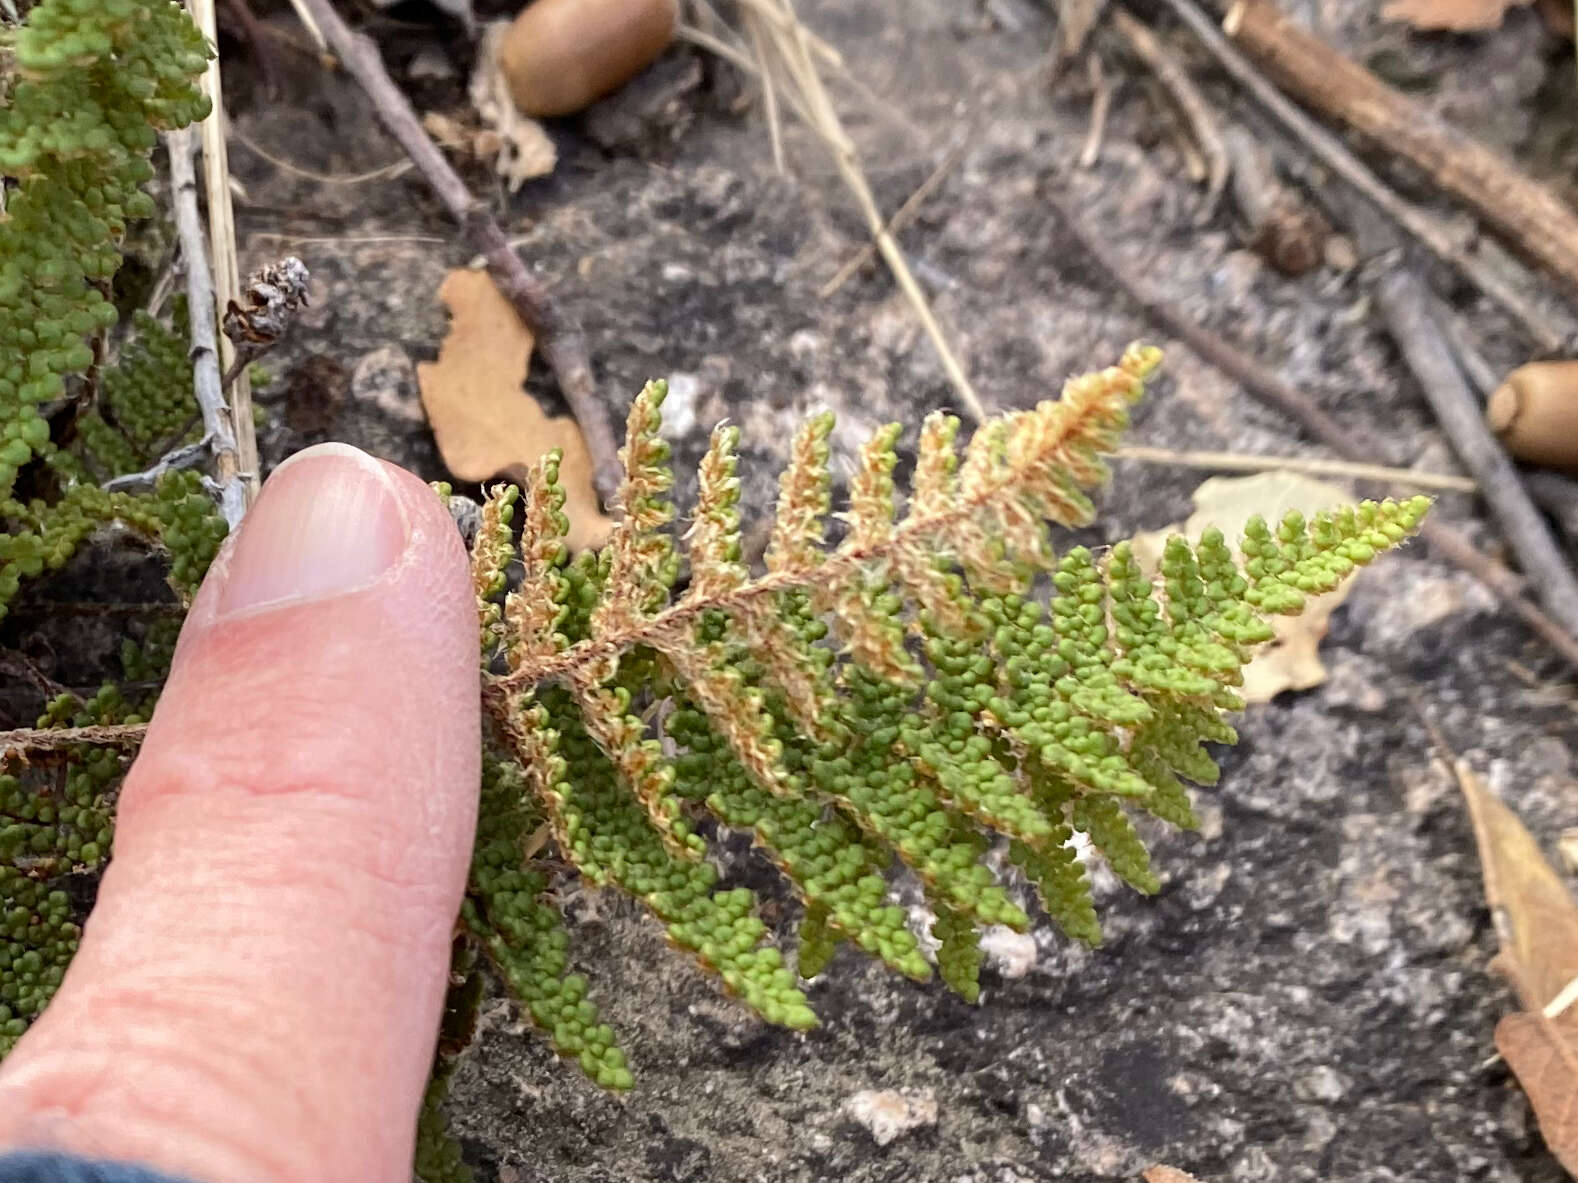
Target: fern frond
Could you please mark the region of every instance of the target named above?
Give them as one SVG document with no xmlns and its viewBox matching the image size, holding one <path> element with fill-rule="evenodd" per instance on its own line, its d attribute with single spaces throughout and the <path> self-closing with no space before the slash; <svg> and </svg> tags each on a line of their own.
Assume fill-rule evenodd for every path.
<svg viewBox="0 0 1578 1183">
<path fill-rule="evenodd" d="M 1196 823 L 1185 781 L 1213 784 L 1218 769 L 1205 745 L 1235 739 L 1222 714 L 1241 705 L 1234 690 L 1255 647 L 1273 635 L 1265 616 L 1293 611 L 1414 531 L 1429 506 L 1423 498 L 1249 524 L 1238 555 L 1218 532 L 1168 542 L 1154 577 L 1122 542 L 1100 557 L 1080 546 L 1055 555 L 1048 529 L 1089 523 L 1093 488 L 1159 355 L 1136 346 L 1112 369 L 1069 381 L 1061 396 L 983 426 L 958 458 L 956 419 L 933 414 L 921 428 L 912 494 L 901 508 L 894 481 L 899 429 L 885 426 L 862 449 L 850 486 L 843 541 L 829 548 L 831 416 L 813 418 L 794 439 L 761 574 L 740 559 L 736 431 L 719 427 L 701 464 L 699 502 L 688 533 L 689 586 L 677 596 L 666 451 L 658 435 L 662 384 L 649 384 L 630 414 L 621 520 L 603 553 L 565 562 L 554 465 L 540 466 L 526 491 L 525 584 L 506 601 L 508 674 L 488 679 L 486 698 L 558 849 L 591 883 L 619 886 L 643 902 L 679 945 L 766 1018 L 804 1028 L 815 1020 L 744 891 L 723 889 L 704 853 L 713 825 L 743 831 L 784 875 L 805 907 L 798 969 L 813 976 L 846 941 L 912 978 L 932 970 L 887 886 L 898 867 L 919 878 L 933 914 L 939 975 L 966 999 L 976 997 L 984 925 L 1030 926 L 987 860 L 1003 844 L 1047 913 L 1071 938 L 1101 940 L 1081 844 L 1142 893 L 1159 886 L 1131 810 L 1186 828 Z"/>
<path fill-rule="evenodd" d="M 482 651 L 487 654 L 505 640 L 502 610 L 496 599 L 505 591 L 507 568 L 516 556 L 511 524 L 520 491 L 516 486 L 504 485 L 496 488 L 484 498 L 472 556 L 471 568 L 473 589 L 479 608 L 480 639 Z"/>
<path fill-rule="evenodd" d="M 649 382 L 633 402 L 627 420 L 627 441 L 620 454 L 625 473 L 615 502 L 616 522 L 605 551 L 609 558 L 609 573 L 604 592 L 592 615 L 593 636 L 616 635 L 631 629 L 665 602 L 676 573 L 673 543 L 661 530 L 673 519 L 673 507 L 668 497 L 673 477 L 668 467 L 669 447 L 660 435 L 661 406 L 668 392 L 665 381 Z"/>
</svg>

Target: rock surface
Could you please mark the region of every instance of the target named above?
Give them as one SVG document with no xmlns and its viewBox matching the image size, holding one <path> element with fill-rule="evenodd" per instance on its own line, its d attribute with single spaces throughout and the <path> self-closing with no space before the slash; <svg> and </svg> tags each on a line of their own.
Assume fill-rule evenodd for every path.
<svg viewBox="0 0 1578 1183">
<path fill-rule="evenodd" d="M 455 1081 L 455 1121 L 480 1178 L 508 1183 L 811 1181 L 966 1183 L 1131 1178 L 1158 1160 L 1211 1180 L 1481 1180 L 1552 1183 L 1561 1178 L 1490 1038 L 1512 995 L 1484 969 L 1494 949 L 1468 822 L 1423 724 L 1436 725 L 1549 844 L 1578 818 L 1570 745 L 1578 726 L 1564 669 L 1467 579 L 1418 546 L 1362 576 L 1325 644 L 1329 684 L 1249 712 L 1218 787 L 1198 793 L 1204 833 L 1150 832 L 1164 887 L 1149 900 L 1099 881 L 1106 945 L 1073 948 L 1045 927 L 989 956 L 980 1005 L 899 980 L 845 950 L 810 991 L 824 1025 L 804 1036 L 762 1026 L 674 955 L 628 901 L 576 894 L 576 957 L 630 1054 L 639 1087 L 626 1098 L 598 1093 L 495 1001 Z M 955 0 L 816 1 L 802 15 L 859 66 L 859 85 L 834 86 L 883 208 L 896 208 L 958 136 L 968 147 L 902 240 L 989 407 L 1022 407 L 1155 330 L 1074 250 L 1042 199 L 1053 190 L 1182 308 L 1258 354 L 1349 425 L 1401 457 L 1440 466 L 1447 451 L 1352 274 L 1323 268 L 1289 281 L 1237 246 L 1226 212 L 1196 228 L 1201 197 L 1138 84 L 1119 91 L 1099 167 L 1075 170 L 1089 105 L 1077 76 L 1048 85 L 1043 51 L 1055 26 L 1046 8 L 1011 4 L 1018 32 Z M 869 268 L 827 299 L 817 289 L 861 243 L 861 224 L 828 160 L 802 129 L 787 131 L 791 176 L 776 176 L 759 110 L 736 111 L 739 81 L 707 59 L 665 72 L 670 91 L 554 127 L 560 170 L 507 201 L 478 167 L 468 174 L 561 300 L 584 322 L 612 417 L 646 377 L 667 374 L 682 504 L 710 425 L 726 417 L 741 426 L 747 511 L 758 532 L 792 425 L 821 404 L 839 411 L 839 464 L 885 419 L 911 424 L 953 398 L 940 366 L 886 272 Z M 313 173 L 358 174 L 400 159 L 351 84 L 287 50 L 288 103 L 250 102 L 244 53 L 234 71 L 232 164 L 248 195 L 238 214 L 246 265 L 299 253 L 315 271 L 315 306 L 270 365 L 281 377 L 264 443 L 270 461 L 315 438 L 346 438 L 437 478 L 443 474 L 415 403 L 410 363 L 432 357 L 445 327 L 435 288 L 467 255 L 425 187 L 410 173 L 357 184 L 325 183 L 282 168 L 247 145 Z M 1360 57 L 1426 76 L 1443 111 L 1509 152 L 1548 142 L 1566 112 L 1528 101 L 1566 70 L 1528 11 L 1482 39 L 1422 39 L 1377 24 L 1371 5 L 1320 5 L 1323 32 Z M 1287 424 L 1179 345 L 1161 384 L 1136 414 L 1135 443 L 1267 453 L 1307 451 Z M 1106 542 L 1183 517 L 1199 472 L 1121 462 L 1091 542 Z M 885 1143 L 849 1099 L 880 1094 L 922 1106 L 924 1118 Z M 730 847 L 729 874 L 762 890 L 774 924 L 789 932 L 795 908 L 749 851 Z M 1497 365 L 1514 360 L 1515 339 L 1486 309 L 1466 305 Z M 401 26 L 383 36 L 397 75 L 434 37 Z M 1463 495 L 1447 495 L 1436 512 L 1495 542 Z M 424 110 L 455 102 L 457 82 L 413 81 Z M 1212 102 L 1264 133 L 1256 113 L 1215 79 Z M 459 40 L 444 46 L 463 78 L 470 56 Z M 528 388 L 555 398 L 538 362 Z"/>
</svg>

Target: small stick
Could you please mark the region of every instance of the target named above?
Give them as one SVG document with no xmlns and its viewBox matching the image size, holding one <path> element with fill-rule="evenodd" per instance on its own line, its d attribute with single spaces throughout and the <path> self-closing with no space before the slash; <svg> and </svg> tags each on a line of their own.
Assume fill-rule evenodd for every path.
<svg viewBox="0 0 1578 1183">
<path fill-rule="evenodd" d="M 318 54 L 322 55 L 328 53 L 328 46 L 314 16 L 309 6 L 302 0 L 290 0 L 291 5 L 316 46 Z"/>
<path fill-rule="evenodd" d="M 145 723 L 112 725 L 94 725 L 70 728 L 25 728 L 0 731 L 0 766 L 10 759 L 19 759 L 25 763 L 29 753 L 57 751 L 81 744 L 90 744 L 98 746 L 139 747 L 149 726 Z"/>
<path fill-rule="evenodd" d="M 967 138 L 961 138 L 942 158 L 927 177 L 888 221 L 887 230 L 890 235 L 897 235 L 910 223 L 928 198 L 934 193 L 962 156 L 967 145 Z M 818 291 L 818 298 L 825 299 L 834 294 L 861 268 L 870 262 L 878 252 L 874 244 L 867 243 L 848 259 L 831 278 Z"/>
<path fill-rule="evenodd" d="M 241 277 L 238 259 L 225 128 L 224 100 L 218 56 L 208 62 L 200 84 L 213 105 L 210 113 L 200 126 L 210 249 L 215 291 L 219 301 L 239 300 L 241 293 Z M 231 411 L 245 508 L 251 505 L 259 490 L 260 468 L 253 417 L 250 380 L 243 370 L 229 388 Z M 218 46 L 214 0 L 190 0 L 194 17 L 210 44 Z M 219 338 L 219 361 L 227 369 L 234 364 L 234 348 L 228 337 Z"/>
<path fill-rule="evenodd" d="M 1115 285 L 1131 298 L 1149 318 L 1186 344 L 1208 362 L 1239 381 L 1250 396 L 1289 415 L 1324 444 L 1350 460 L 1364 462 L 1369 448 L 1301 393 L 1248 354 L 1179 313 L 1145 285 L 1104 244 L 1089 234 L 1060 199 L 1049 192 L 1043 194 L 1050 208 L 1070 236 Z M 1524 595 L 1525 581 L 1510 569 L 1474 547 L 1461 532 L 1439 521 L 1426 519 L 1419 534 L 1442 557 L 1477 578 L 1537 634 L 1547 641 L 1571 666 L 1578 669 L 1578 640 Z"/>
<path fill-rule="evenodd" d="M 1099 160 L 1112 100 L 1114 88 L 1105 77 L 1099 54 L 1092 52 L 1087 57 L 1087 70 L 1092 93 L 1092 100 L 1089 129 L 1078 159 L 1079 168 L 1086 170 L 1094 168 Z"/>
<path fill-rule="evenodd" d="M 1465 251 L 1437 219 L 1402 199 L 1351 153 L 1339 139 L 1308 116 L 1269 82 L 1192 0 L 1162 0 L 1207 48 L 1221 67 L 1324 164 L 1432 252 L 1502 307 L 1542 349 L 1558 350 L 1568 334 L 1551 326 L 1552 312 L 1538 307 L 1475 254 Z"/>
<path fill-rule="evenodd" d="M 1429 313 L 1428 292 L 1421 280 L 1406 266 L 1395 266 L 1381 276 L 1375 288 L 1383 317 L 1435 415 L 1463 463 L 1475 477 L 1483 497 L 1546 610 L 1567 632 L 1578 635 L 1578 581 L 1541 515 L 1523 487 L 1513 463 L 1487 427 L 1483 412 L 1454 360 L 1449 343 Z"/>
<path fill-rule="evenodd" d="M 781 176 L 788 175 L 783 141 L 782 122 L 778 107 L 778 85 L 769 61 L 761 24 L 764 19 L 755 9 L 745 8 L 743 14 L 752 54 L 757 65 L 763 100 L 764 115 L 767 122 L 772 153 L 776 172 Z"/>
<path fill-rule="evenodd" d="M 1223 25 L 1228 35 L 1288 90 L 1306 104 L 1359 130 L 1391 153 L 1412 162 L 1449 193 L 1470 205 L 1483 219 L 1500 228 L 1523 253 L 1542 264 L 1574 290 L 1578 290 L 1578 217 L 1545 186 L 1520 171 L 1514 163 L 1442 120 L 1292 21 L 1266 0 L 1236 0 Z"/>
<path fill-rule="evenodd" d="M 1320 476 L 1377 481 L 1423 489 L 1474 493 L 1478 487 L 1472 478 L 1467 477 L 1349 461 L 1299 457 L 1260 456 L 1226 452 L 1200 451 L 1184 451 L 1135 445 L 1118 448 L 1112 455 L 1117 459 L 1210 470 L 1245 472 L 1285 471 Z"/>
<path fill-rule="evenodd" d="M 194 375 L 194 389 L 205 430 L 205 440 L 214 457 L 216 491 L 223 516 L 233 531 L 246 511 L 246 484 L 237 448 L 236 436 L 221 384 L 214 292 L 205 251 L 205 235 L 197 200 L 197 184 L 192 158 L 193 143 L 190 128 L 166 133 L 171 172 L 174 215 L 184 266 L 189 319 L 190 349 Z"/>
<path fill-rule="evenodd" d="M 562 392 L 581 429 L 594 464 L 594 482 L 605 500 L 611 502 L 622 480 L 618 449 L 590 368 L 585 337 L 580 325 L 557 306 L 544 282 L 532 275 L 484 204 L 476 199 L 423 128 L 413 108 L 385 71 L 376 43 L 366 36 L 352 31 L 327 0 L 296 0 L 311 13 L 331 48 L 369 97 L 386 128 L 407 151 L 419 171 L 485 260 L 497 285 L 536 337 L 539 349 L 558 380 Z"/>
<path fill-rule="evenodd" d="M 141 472 L 121 475 L 106 481 L 102 487 L 109 492 L 123 491 L 128 492 L 148 490 L 155 487 L 159 479 L 168 473 L 198 466 L 209 451 L 209 440 L 203 439 L 177 448 L 165 454 L 153 466 Z"/>
<path fill-rule="evenodd" d="M 1120 7 L 1111 13 L 1111 20 L 1132 51 L 1153 74 L 1167 91 L 1189 124 L 1194 141 L 1207 166 L 1205 202 L 1196 221 L 1209 221 L 1231 176 L 1231 160 L 1221 132 L 1208 105 L 1188 74 L 1168 52 L 1148 27 Z"/>
</svg>

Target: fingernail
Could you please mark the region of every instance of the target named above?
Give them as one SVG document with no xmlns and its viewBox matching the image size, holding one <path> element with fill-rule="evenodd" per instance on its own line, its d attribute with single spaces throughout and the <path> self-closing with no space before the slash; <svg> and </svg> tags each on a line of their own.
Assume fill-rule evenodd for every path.
<svg viewBox="0 0 1578 1183">
<path fill-rule="evenodd" d="M 271 475 L 239 529 L 218 611 L 222 615 L 340 595 L 369 584 L 395 563 L 407 545 L 407 522 L 392 485 L 379 462 L 349 445 L 330 443 L 308 448 L 286 461 Z"/>
</svg>

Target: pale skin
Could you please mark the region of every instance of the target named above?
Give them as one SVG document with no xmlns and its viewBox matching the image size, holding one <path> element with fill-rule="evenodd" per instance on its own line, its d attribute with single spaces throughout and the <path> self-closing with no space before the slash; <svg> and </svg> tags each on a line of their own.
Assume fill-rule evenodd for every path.
<svg viewBox="0 0 1578 1183">
<path fill-rule="evenodd" d="M 204 1183 L 409 1182 L 415 1124 L 445 992 L 450 944 L 471 850 L 479 773 L 477 627 L 463 546 L 445 508 L 418 478 L 342 445 L 321 445 L 282 465 L 211 571 L 185 624 L 172 675 L 122 795 L 113 857 L 77 956 L 54 1002 L 0 1067 L 0 1150 L 47 1149 L 145 1164 Z"/>
</svg>

